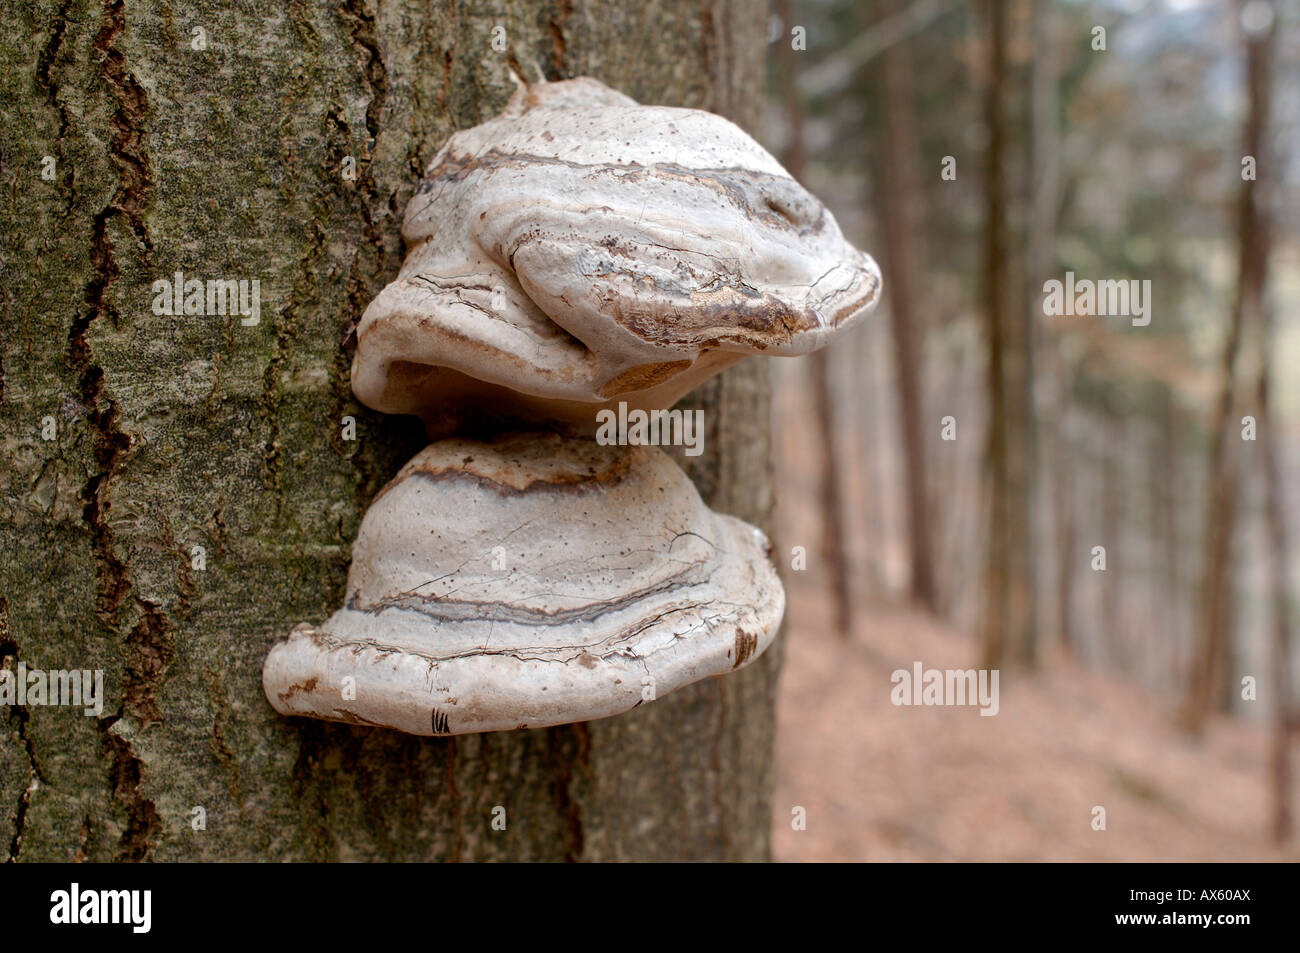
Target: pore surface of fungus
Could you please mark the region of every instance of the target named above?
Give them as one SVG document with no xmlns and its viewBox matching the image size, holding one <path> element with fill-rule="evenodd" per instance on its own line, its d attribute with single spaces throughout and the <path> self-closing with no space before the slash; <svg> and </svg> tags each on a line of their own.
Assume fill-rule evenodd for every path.
<svg viewBox="0 0 1300 953">
<path fill-rule="evenodd" d="M 378 411 L 421 414 L 431 434 L 444 434 L 475 414 L 591 425 L 595 409 L 622 401 L 644 409 L 667 408 L 698 383 L 748 354 L 797 355 L 816 349 L 872 309 L 880 291 L 876 262 L 846 242 L 831 214 L 746 133 L 720 116 L 697 110 L 642 105 L 590 78 L 521 87 L 500 117 L 452 136 L 429 166 L 405 213 L 403 232 L 409 251 L 399 275 L 369 306 L 360 324 L 351 381 L 358 398 Z"/>
<path fill-rule="evenodd" d="M 654 448 L 600 446 L 592 441 L 550 434 L 510 435 L 487 443 L 456 438 L 435 442 L 410 461 L 370 505 L 354 546 L 345 606 L 318 628 L 303 624 L 272 650 L 263 669 L 264 691 L 279 712 L 437 735 L 552 725 L 615 715 L 698 679 L 735 670 L 762 653 L 774 636 L 784 610 L 784 594 L 760 530 L 706 508 L 691 482 L 666 454 Z"/>
</svg>

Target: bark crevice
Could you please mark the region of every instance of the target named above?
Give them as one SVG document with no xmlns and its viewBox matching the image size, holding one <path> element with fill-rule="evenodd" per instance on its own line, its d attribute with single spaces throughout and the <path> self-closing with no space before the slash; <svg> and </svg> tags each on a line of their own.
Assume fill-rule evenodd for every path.
<svg viewBox="0 0 1300 953">
<path fill-rule="evenodd" d="M 63 143 L 70 126 L 67 108 L 59 96 L 59 86 L 51 76 L 54 63 L 62 50 L 72 0 L 64 0 L 56 13 L 47 43 L 43 46 L 37 62 L 36 77 L 38 87 L 44 92 L 46 103 L 56 111 L 59 117 L 59 129 L 54 141 L 55 157 L 60 170 L 65 166 Z M 74 178 L 70 165 L 64 173 L 64 183 L 68 191 L 68 202 L 63 214 L 65 220 L 72 211 L 75 203 Z"/>
<path fill-rule="evenodd" d="M 397 192 L 395 187 L 384 193 L 377 181 L 372 167 L 383 125 L 384 113 L 389 97 L 389 79 L 377 33 L 375 17 L 366 11 L 363 0 L 350 0 L 342 8 L 343 14 L 353 20 L 350 36 L 365 60 L 364 80 L 371 94 L 365 110 L 366 146 L 365 162 L 358 164 L 355 195 L 360 199 L 354 202 L 361 219 L 363 241 L 350 264 L 347 287 L 347 306 L 341 331 L 341 346 L 336 356 L 336 392 L 341 409 L 351 399 L 350 366 L 356 343 L 355 330 L 366 307 L 387 277 L 388 259 L 383 226 L 376 216 L 376 209 L 389 209 L 394 220 L 400 224 L 401 216 L 397 211 Z M 382 478 L 369 453 L 364 452 L 365 435 L 359 433 L 353 460 L 359 472 L 355 487 L 358 512 L 363 512 L 370 496 Z M 327 117 L 338 125 L 346 139 L 351 137 L 349 127 L 342 117 L 331 112 Z M 423 169 L 415 168 L 417 178 Z"/>
<path fill-rule="evenodd" d="M 14 706 L 14 715 L 16 722 L 18 736 L 28 760 L 30 772 L 27 784 L 20 795 L 15 814 L 14 834 L 9 847 L 7 860 L 11 862 L 18 860 L 21 848 L 22 838 L 26 824 L 26 818 L 31 794 L 36 784 L 44 782 L 37 763 L 33 743 L 27 732 L 28 715 L 25 706 Z M 16 659 L 16 646 L 11 643 L 0 643 L 0 660 L 12 653 Z"/>
<path fill-rule="evenodd" d="M 110 121 L 112 134 L 108 151 L 118 170 L 119 181 L 110 202 L 93 218 L 90 252 L 91 274 L 85 292 L 86 311 L 75 318 L 68 337 L 68 361 L 78 376 L 81 397 L 91 429 L 95 469 L 82 490 L 83 520 L 89 528 L 96 569 L 96 615 L 110 633 L 120 634 L 127 618 L 124 608 L 132 589 L 127 566 L 117 554 L 108 516 L 111 503 L 103 497 L 108 483 L 121 473 L 132 439 L 119 425 L 116 403 L 105 393 L 104 368 L 97 364 L 87 337 L 92 324 L 105 318 L 116 327 L 119 317 L 110 293 L 120 274 L 109 229 L 114 219 L 122 219 L 138 244 L 147 265 L 152 246 L 142 214 L 152 195 L 153 181 L 143 137 L 150 106 L 145 91 L 127 67 L 125 57 L 115 44 L 126 24 L 122 0 L 106 3 L 104 20 L 92 46 L 117 107 Z M 155 805 L 141 791 L 142 763 L 127 740 L 111 729 L 125 716 L 136 717 L 144 728 L 162 719 L 153 694 L 171 656 L 174 628 L 159 607 L 138 597 L 134 600 L 141 617 L 126 638 L 128 652 L 119 713 L 98 720 L 103 742 L 110 755 L 109 776 L 115 795 L 127 812 L 127 824 L 117 852 L 120 859 L 146 859 L 161 825 Z"/>
<path fill-rule="evenodd" d="M 200 0 L 181 22 L 169 11 L 118 0 L 50 0 L 28 29 L 0 39 L 15 151 L 29 171 L 48 152 L 59 164 L 54 181 L 6 191 L 14 270 L 28 278 L 0 294 L 20 323 L 0 332 L 0 418 L 20 449 L 6 475 L 3 578 L 15 651 L 104 669 L 103 711 L 88 720 L 33 709 L 0 713 L 0 732 L 13 755 L 0 763 L 0 849 L 28 860 L 219 860 L 756 859 L 766 854 L 768 811 L 763 777 L 771 695 L 765 660 L 724 680 L 728 732 L 710 761 L 708 686 L 683 689 L 679 701 L 588 725 L 439 741 L 278 717 L 262 701 L 259 674 L 267 641 L 300 620 L 324 616 L 343 600 L 347 548 L 372 493 L 427 441 L 416 418 L 372 414 L 349 391 L 348 327 L 401 264 L 401 212 L 428 161 L 451 133 L 489 118 L 511 90 L 502 73 L 515 57 L 491 49 L 486 35 L 500 22 L 534 82 L 539 73 L 589 74 L 648 101 L 700 107 L 761 79 L 762 25 L 716 2 L 702 43 L 700 0 L 645 0 L 614 16 L 575 2 L 503 0 L 490 10 L 438 4 L 389 8 L 370 0 L 293 4 L 272 30 L 257 13 Z M 746 398 L 738 423 L 764 415 L 744 369 L 701 390 L 693 405 L 707 407 L 709 457 L 685 464 L 722 509 L 761 523 L 766 491 L 762 433 L 716 426 L 725 402 Z M 158 325 L 148 313 L 150 280 L 177 249 L 232 276 L 262 275 L 262 331 L 190 320 Z M 721 769 L 730 856 L 722 858 L 707 773 Z M 44 470 L 60 480 L 53 509 L 25 503 Z M 48 412 L 59 417 L 58 443 L 35 443 L 32 425 Z M 190 836 L 189 805 L 205 807 L 208 834 Z M 343 441 L 335 414 L 356 414 L 357 441 Z M 204 52 L 186 41 L 195 23 L 215 39 Z M 483 821 L 493 805 L 509 807 L 509 829 Z M 207 572 L 190 564 L 190 544 L 204 541 Z M 355 156 L 355 179 L 340 167 Z"/>
<path fill-rule="evenodd" d="M 568 67 L 568 45 L 565 33 L 567 23 L 573 12 L 573 0 L 559 0 L 556 10 L 548 22 L 548 30 L 552 43 L 552 79 L 567 79 L 571 77 Z"/>
<path fill-rule="evenodd" d="M 555 807 L 563 823 L 564 862 L 577 862 L 582 859 L 584 846 L 584 835 L 581 811 L 581 797 L 575 797 L 572 788 L 574 780 L 575 767 L 585 766 L 589 761 L 591 738 L 586 722 L 572 725 L 550 730 L 548 739 L 557 768 L 553 787 Z M 571 735 L 575 743 L 572 750 L 563 741 L 563 735 Z"/>
<path fill-rule="evenodd" d="M 20 852 L 30 795 L 36 783 L 45 783 L 37 762 L 33 743 L 27 732 L 29 716 L 25 706 L 13 705 L 12 709 L 18 736 L 28 760 L 29 770 L 28 782 L 24 786 L 15 812 L 14 831 L 8 850 L 7 861 L 12 862 L 17 860 Z M 19 657 L 19 647 L 10 634 L 7 599 L 0 597 L 0 665 L 7 658 L 13 658 L 16 662 Z"/>
</svg>

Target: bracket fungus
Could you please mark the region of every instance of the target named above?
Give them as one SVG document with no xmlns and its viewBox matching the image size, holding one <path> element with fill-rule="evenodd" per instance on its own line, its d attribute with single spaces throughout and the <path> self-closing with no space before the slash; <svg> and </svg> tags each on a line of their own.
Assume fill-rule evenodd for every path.
<svg viewBox="0 0 1300 953">
<path fill-rule="evenodd" d="M 436 442 L 413 458 L 371 504 L 354 545 L 345 606 L 319 627 L 301 626 L 271 651 L 264 668 L 264 689 L 280 713 L 396 728 L 413 734 L 436 735 L 555 725 L 618 714 L 690 682 L 738 669 L 767 648 L 783 615 L 784 594 L 761 530 L 708 509 L 682 470 L 657 448 L 604 446 L 580 438 L 532 434 L 505 436 L 488 443 L 452 438 Z"/>
<path fill-rule="evenodd" d="M 372 502 L 354 544 L 345 606 L 319 626 L 302 624 L 269 652 L 262 675 L 266 696 L 278 712 L 437 735 L 553 725 L 616 715 L 686 684 L 742 667 L 768 648 L 782 617 L 785 597 L 764 536 L 757 528 L 708 509 L 685 474 L 658 448 L 602 445 L 592 438 L 598 411 L 617 403 L 643 410 L 665 410 L 701 381 L 749 354 L 796 355 L 816 349 L 863 317 L 879 298 L 880 274 L 873 260 L 846 243 L 830 213 L 744 132 L 720 117 L 694 110 L 643 106 L 589 78 L 522 87 L 498 118 L 453 135 L 433 161 L 406 211 L 403 233 L 409 251 L 399 275 L 368 307 L 359 325 L 351 381 L 358 399 L 382 412 L 419 414 L 433 439 Z M 491 426 L 499 436 L 482 442 L 453 434 Z"/>
<path fill-rule="evenodd" d="M 406 211 L 402 232 L 409 250 L 398 277 L 369 305 L 358 328 L 351 384 L 360 401 L 380 411 L 422 415 L 431 436 L 449 433 L 471 416 L 563 422 L 589 433 L 596 410 L 619 401 L 644 410 L 667 408 L 703 380 L 750 354 L 801 355 L 862 318 L 877 302 L 881 278 L 875 261 L 845 241 L 832 215 L 747 134 L 723 117 L 697 110 L 643 105 L 589 78 L 521 87 L 499 117 L 453 135 L 432 161 Z"/>
</svg>

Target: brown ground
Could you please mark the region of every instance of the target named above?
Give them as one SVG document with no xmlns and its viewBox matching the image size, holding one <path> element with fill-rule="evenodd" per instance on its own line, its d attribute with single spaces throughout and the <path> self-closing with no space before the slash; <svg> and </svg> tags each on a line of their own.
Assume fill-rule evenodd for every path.
<svg viewBox="0 0 1300 953">
<path fill-rule="evenodd" d="M 1214 723 L 1202 744 L 1188 741 L 1173 728 L 1167 704 L 1145 696 L 1140 690 L 1056 659 L 1033 677 L 1001 676 L 999 715 L 982 718 L 975 709 L 896 707 L 890 703 L 890 673 L 920 659 L 928 668 L 974 667 L 974 642 L 915 612 L 879 608 L 862 613 L 856 637 L 847 644 L 826 631 L 821 593 L 794 585 L 792 589 L 777 742 L 778 772 L 774 812 L 774 859 L 786 861 L 866 860 L 879 861 L 1227 861 L 1300 859 L 1300 851 L 1280 852 L 1265 835 L 1268 810 L 1266 733 L 1224 718 Z M 796 804 L 807 809 L 807 830 L 792 831 L 791 810 Z M 1107 831 L 1091 830 L 1092 807 L 1106 807 Z"/>
<path fill-rule="evenodd" d="M 890 673 L 920 660 L 928 668 L 968 668 L 977 665 L 975 639 L 917 611 L 859 600 L 855 637 L 847 641 L 831 633 L 824 574 L 818 572 L 817 471 L 811 440 L 816 434 L 788 389 L 778 389 L 778 551 L 787 561 L 792 544 L 808 548 L 808 571 L 786 573 L 789 599 L 777 740 L 777 777 L 774 806 L 774 858 L 783 861 L 1228 861 L 1300 859 L 1300 840 L 1283 852 L 1269 841 L 1268 737 L 1264 728 L 1220 717 L 1200 743 L 1184 738 L 1172 725 L 1170 700 L 1154 697 L 1140 686 L 1055 657 L 1033 675 L 1001 674 L 999 715 L 981 718 L 976 708 L 895 707 L 890 700 Z M 862 554 L 872 543 L 856 532 L 854 580 L 870 579 Z M 1092 808 L 1105 806 L 1107 831 L 1092 830 Z M 794 806 L 806 808 L 807 830 L 792 830 Z M 861 490 L 852 492 L 861 513 Z"/>
</svg>

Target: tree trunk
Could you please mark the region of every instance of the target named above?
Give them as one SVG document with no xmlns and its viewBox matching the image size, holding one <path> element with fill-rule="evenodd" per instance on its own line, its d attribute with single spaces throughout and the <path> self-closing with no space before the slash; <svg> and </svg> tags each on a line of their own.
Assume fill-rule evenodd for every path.
<svg viewBox="0 0 1300 953">
<path fill-rule="evenodd" d="M 765 23 L 739 0 L 662 0 L 601 6 L 567 0 L 478 4 L 309 1 L 255 14 L 199 0 L 178 16 L 135 1 L 64 0 L 7 8 L 0 71 L 6 115 L 0 416 L 6 459 L 0 503 L 0 652 L 40 669 L 104 669 L 104 712 L 30 706 L 0 714 L 0 822 L 10 854 L 24 860 L 764 859 L 768 854 L 776 648 L 742 673 L 693 685 L 620 717 L 560 728 L 433 739 L 275 715 L 262 696 L 259 673 L 268 647 L 300 620 L 319 622 L 339 605 L 358 521 L 372 496 L 424 440 L 411 419 L 380 417 L 354 402 L 347 379 L 354 326 L 368 300 L 395 275 L 403 255 L 398 226 L 419 174 L 449 134 L 493 116 L 513 90 L 508 61 L 529 79 L 592 75 L 642 101 L 709 108 L 756 129 Z M 709 504 L 767 528 L 770 503 L 766 365 L 754 360 L 707 384 L 690 402 L 707 408 L 709 454 L 685 462 Z M 263 309 L 255 327 L 229 317 L 156 317 L 151 311 L 151 283 L 179 271 L 196 278 L 260 279 Z M 495 806 L 506 808 L 506 830 L 491 827 Z M 355 417 L 356 440 L 344 439 L 344 416 Z M 45 417 L 57 424 L 55 440 L 41 439 Z M 44 155 L 54 162 L 53 182 L 41 179 Z M 508 51 L 492 48 L 498 26 Z"/>
<path fill-rule="evenodd" d="M 1053 462 L 1053 496 L 1057 530 L 1056 616 L 1057 640 L 1065 656 L 1072 657 L 1077 651 L 1074 618 L 1075 576 L 1078 558 L 1078 535 L 1075 496 L 1076 482 L 1068 462 L 1075 445 L 1071 437 L 1072 412 L 1062 396 L 1055 405 L 1059 408 L 1064 408 L 1064 412 L 1054 418 L 1057 422 L 1056 432 L 1050 438 L 1055 452 Z M 1058 395 L 1065 390 L 1058 377 Z"/>
<path fill-rule="evenodd" d="M 1259 349 L 1256 387 L 1260 464 L 1265 495 L 1265 522 L 1267 526 L 1268 572 L 1272 616 L 1271 675 L 1273 733 L 1270 760 L 1273 797 L 1272 834 L 1279 843 L 1289 841 L 1293 828 L 1291 805 L 1292 776 L 1291 759 L 1293 682 L 1291 604 L 1289 594 L 1291 563 L 1279 446 L 1276 436 L 1277 419 L 1272 412 L 1272 378 L 1270 357 L 1273 344 L 1271 313 L 1264 307 L 1264 324 L 1258 337 Z"/>
<path fill-rule="evenodd" d="M 1027 530 L 1032 558 L 1028 565 L 1031 633 L 1026 646 L 1027 659 L 1032 662 L 1037 654 L 1037 632 L 1052 628 L 1047 609 L 1051 563 L 1046 505 L 1051 487 L 1043 450 L 1050 442 L 1050 433 L 1039 434 L 1038 419 L 1059 421 L 1064 400 L 1058 397 L 1051 408 L 1039 397 L 1037 379 L 1041 367 L 1050 391 L 1060 395 L 1063 383 L 1052 376 L 1053 370 L 1060 371 L 1060 360 L 1039 361 L 1044 351 L 1041 332 L 1043 284 L 1056 266 L 1056 211 L 1060 193 L 1060 145 L 1056 11 L 1053 5 L 1035 3 L 1030 6 L 1030 29 L 1033 45 L 1030 79 L 1030 134 L 1029 167 L 1032 171 L 1025 259 L 1026 291 L 1023 330 L 1025 345 L 1022 421 L 1026 432 Z"/>
<path fill-rule="evenodd" d="M 914 174 L 919 165 L 909 50 L 904 40 L 885 48 L 881 57 L 883 135 L 878 147 L 879 187 L 877 192 L 884 239 L 882 249 L 886 268 L 885 285 L 894 351 L 901 437 L 904 452 L 908 535 L 910 551 L 910 597 L 931 612 L 937 612 L 939 602 L 932 550 L 925 449 L 926 440 L 919 366 L 925 327 L 918 298 L 917 269 L 924 254 L 919 249 L 919 230 L 914 211 L 918 191 Z M 881 15 L 889 19 L 902 13 L 899 0 L 886 0 L 881 6 Z"/>
<path fill-rule="evenodd" d="M 1163 579 L 1156 586 L 1156 597 L 1163 600 L 1163 639 L 1165 643 L 1165 672 L 1177 674 L 1183 671 L 1183 658 L 1180 649 L 1183 629 L 1180 611 L 1183 607 L 1182 560 L 1180 541 L 1180 501 L 1183 497 L 1184 480 L 1182 475 L 1180 445 L 1178 438 L 1180 423 L 1174 385 L 1167 384 L 1160 387 L 1159 435 L 1155 445 L 1159 461 L 1153 461 L 1152 503 L 1158 514 L 1157 538 L 1161 541 L 1154 551 L 1159 552 L 1163 566 Z"/>
<path fill-rule="evenodd" d="M 1101 476 L 1099 508 L 1101 542 L 1106 552 L 1106 572 L 1098 574 L 1100 589 L 1100 637 L 1105 667 L 1118 674 L 1130 671 L 1129 664 L 1131 633 L 1123 626 L 1121 610 L 1126 577 L 1130 570 L 1126 554 L 1125 538 L 1128 529 L 1124 508 L 1126 488 L 1122 454 L 1129 445 L 1123 410 L 1116 407 L 1112 397 L 1102 399 L 1100 408 Z"/>
<path fill-rule="evenodd" d="M 989 500 L 987 541 L 981 631 L 983 666 L 997 669 L 1006 657 L 1012 610 L 1009 444 L 1008 384 L 1006 362 L 1007 341 L 1005 303 L 1007 241 L 1005 212 L 1006 188 L 1003 166 L 1006 134 L 1004 111 L 1007 89 L 1006 43 L 1006 10 L 1000 0 L 986 0 L 985 14 L 988 25 L 989 72 L 985 94 L 985 120 L 989 136 L 985 162 L 985 249 L 983 283 L 988 362 L 987 393 L 989 418 L 985 459 Z"/>
<path fill-rule="evenodd" d="M 1238 205 L 1238 282 L 1223 355 L 1218 398 L 1212 428 L 1207 493 L 1207 509 L 1198 644 L 1192 679 L 1181 717 L 1186 729 L 1199 734 L 1222 690 L 1225 660 L 1231 657 L 1234 564 L 1231 557 L 1237 506 L 1239 435 L 1240 384 L 1237 364 L 1245 324 L 1258 321 L 1266 284 L 1267 250 L 1265 231 L 1267 224 L 1260 181 L 1243 180 Z M 1258 175 L 1269 175 L 1263 154 L 1267 140 L 1270 81 L 1270 52 L 1274 30 L 1271 26 L 1263 36 L 1246 36 L 1248 110 L 1243 134 L 1242 155 L 1256 158 Z"/>
<path fill-rule="evenodd" d="M 1268 273 L 1272 242 L 1272 192 L 1277 181 L 1271 170 L 1277 154 L 1266 147 L 1270 90 L 1268 86 L 1277 27 L 1275 17 L 1270 21 L 1265 33 L 1249 42 L 1248 60 L 1253 112 L 1258 112 L 1258 148 L 1266 154 L 1255 154 L 1259 166 L 1266 168 L 1261 179 L 1247 185 L 1252 194 L 1255 217 L 1251 269 L 1242 276 L 1249 279 L 1249 287 L 1243 292 L 1250 318 L 1254 318 L 1255 362 L 1254 398 L 1257 427 L 1258 467 L 1264 492 L 1264 521 L 1266 525 L 1267 577 L 1272 613 L 1271 663 L 1272 729 L 1270 764 L 1272 795 L 1272 835 L 1279 844 L 1289 840 L 1293 831 L 1291 746 L 1293 731 L 1292 705 L 1293 681 L 1291 600 L 1289 596 L 1291 559 L 1282 471 L 1281 443 L 1278 437 L 1279 418 L 1273 414 L 1273 385 L 1272 356 L 1275 349 L 1274 318 L 1267 294 Z"/>
<path fill-rule="evenodd" d="M 850 637 L 853 625 L 853 606 L 850 588 L 850 557 L 844 536 L 845 493 L 843 475 L 844 456 L 838 437 L 838 413 L 830 353 L 824 348 L 809 357 L 814 413 L 822 456 L 819 506 L 821 521 L 821 551 L 824 568 L 822 575 L 830 591 L 833 624 L 839 636 Z M 792 46 L 790 31 L 795 24 L 792 1 L 780 0 L 776 8 L 783 27 L 777 42 L 781 68 L 781 83 L 788 137 L 783 162 L 788 172 L 797 180 L 803 181 L 806 155 L 804 139 L 802 99 L 797 85 L 798 53 Z"/>
</svg>

